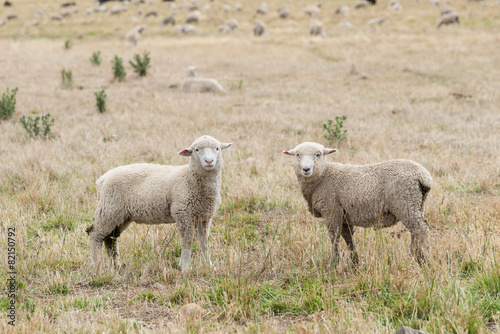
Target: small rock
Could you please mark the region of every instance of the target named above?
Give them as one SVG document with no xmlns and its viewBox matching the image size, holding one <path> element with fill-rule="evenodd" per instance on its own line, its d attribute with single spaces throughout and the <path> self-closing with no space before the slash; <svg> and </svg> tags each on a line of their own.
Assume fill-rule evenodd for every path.
<svg viewBox="0 0 500 334">
<path fill-rule="evenodd" d="M 202 314 L 203 310 L 200 306 L 194 303 L 190 303 L 183 306 L 180 310 L 180 314 L 181 320 L 196 319 L 200 319 Z"/>
<path fill-rule="evenodd" d="M 308 332 L 306 327 L 302 324 L 298 324 L 297 326 L 296 324 L 296 333 L 299 334 L 307 334 Z"/>
<path fill-rule="evenodd" d="M 159 290 L 166 290 L 166 287 L 163 285 L 157 282 L 153 284 L 154 287 Z"/>
<path fill-rule="evenodd" d="M 402 326 L 397 330 L 396 334 L 430 334 L 424 331 L 417 330 L 406 326 Z"/>
</svg>

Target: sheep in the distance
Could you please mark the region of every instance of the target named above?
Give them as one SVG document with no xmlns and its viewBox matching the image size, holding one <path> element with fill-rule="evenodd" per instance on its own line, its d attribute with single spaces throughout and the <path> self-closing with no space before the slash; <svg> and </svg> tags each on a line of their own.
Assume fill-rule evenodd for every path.
<svg viewBox="0 0 500 334">
<path fill-rule="evenodd" d="M 310 30 L 310 35 L 315 36 L 320 36 L 324 38 L 326 37 L 326 32 L 323 23 L 317 20 L 312 20 L 310 23 L 309 32 Z"/>
<path fill-rule="evenodd" d="M 387 21 L 387 18 L 384 16 L 382 16 L 382 17 L 370 19 L 367 23 L 369 25 L 377 25 L 375 24 L 381 25 Z"/>
<path fill-rule="evenodd" d="M 144 14 L 144 16 L 145 18 L 150 17 L 157 17 L 158 15 L 158 10 L 154 9 L 150 10 Z"/>
<path fill-rule="evenodd" d="M 282 6 L 277 9 L 278 15 L 280 19 L 286 19 L 290 18 L 290 10 L 288 6 L 287 5 L 283 5 L 285 6 Z"/>
<path fill-rule="evenodd" d="M 253 35 L 259 37 L 265 35 L 267 31 L 265 23 L 261 22 L 263 21 L 256 20 L 254 23 L 253 28 Z"/>
<path fill-rule="evenodd" d="M 199 11 L 193 11 L 195 12 L 191 12 L 187 17 L 185 21 L 186 24 L 199 23 L 201 18 L 201 12 Z"/>
<path fill-rule="evenodd" d="M 97 267 L 101 266 L 101 252 L 103 241 L 108 256 L 115 267 L 120 267 L 117 239 L 133 221 L 138 224 L 169 224 L 176 223 L 181 241 L 181 252 L 180 267 L 183 272 L 190 268 L 191 250 L 195 231 L 197 229 L 203 262 L 211 266 L 207 244 L 212 219 L 220 204 L 221 173 L 223 163 L 222 150 L 230 146 L 230 143 L 222 143 L 210 136 L 202 136 L 195 140 L 190 147 L 180 151 L 179 155 L 189 157 L 189 164 L 181 166 L 172 166 L 149 164 L 135 164 L 118 167 L 107 172 L 97 180 L 98 205 L 95 211 L 93 225 L 89 227 L 91 262 Z"/>
<path fill-rule="evenodd" d="M 320 9 L 321 8 L 316 5 L 312 5 L 314 6 L 309 6 L 303 9 L 303 13 L 306 15 L 313 17 L 317 17 L 319 15 Z"/>
<path fill-rule="evenodd" d="M 234 18 L 227 20 L 226 24 L 232 31 L 237 30 L 239 27 L 239 23 L 237 19 Z"/>
<path fill-rule="evenodd" d="M 294 168 L 302 195 L 307 202 L 309 211 L 316 217 L 324 218 L 333 246 L 333 255 L 330 263 L 330 267 L 337 261 L 338 243 L 341 235 L 352 252 L 353 263 L 359 261 L 353 238 L 355 227 L 368 227 L 381 228 L 393 226 L 400 220 L 411 233 L 411 253 L 420 264 L 424 262 L 428 247 L 429 228 L 424 216 L 424 204 L 432 185 L 432 178 L 429 172 L 418 163 L 408 160 L 393 160 L 367 165 L 347 165 L 327 162 L 325 156 L 336 152 L 336 149 L 324 148 L 322 144 L 306 142 L 282 153 L 294 156 Z"/>
<path fill-rule="evenodd" d="M 339 23 L 339 27 L 351 29 L 353 28 L 353 26 L 351 22 L 349 22 L 347 18 L 343 18 L 341 22 Z"/>
<path fill-rule="evenodd" d="M 176 13 L 177 12 L 173 12 L 172 14 L 166 17 L 162 20 L 162 25 L 164 26 L 169 24 L 173 24 L 171 25 L 175 26 L 176 20 L 175 21 Z"/>
<path fill-rule="evenodd" d="M 443 8 L 441 12 L 441 16 L 440 20 L 435 27 L 439 28 L 443 25 L 458 24 L 460 24 L 459 17 L 458 15 L 453 9 L 449 8 Z"/>
<path fill-rule="evenodd" d="M 360 0 L 355 3 L 354 2 L 353 8 L 356 9 L 366 8 L 367 6 L 367 1 L 365 0 Z"/>
<path fill-rule="evenodd" d="M 198 33 L 198 31 L 196 27 L 190 24 L 185 24 L 176 27 L 176 30 L 186 35 L 193 35 Z"/>
<path fill-rule="evenodd" d="M 337 14 L 344 16 L 347 16 L 349 12 L 349 7 L 345 5 L 338 7 L 335 11 L 334 13 Z"/>
<path fill-rule="evenodd" d="M 264 2 L 257 8 L 256 13 L 256 14 L 260 15 L 264 15 L 266 14 L 268 10 L 268 6 L 266 2 Z"/>
<path fill-rule="evenodd" d="M 224 88 L 220 85 L 216 79 L 208 78 L 202 78 L 196 77 L 197 73 L 195 66 L 189 66 L 186 70 L 186 76 L 181 86 L 182 91 L 192 93 L 204 93 L 208 92 L 213 93 L 225 93 Z"/>
<path fill-rule="evenodd" d="M 129 47 L 133 47 L 136 46 L 146 28 L 146 25 L 142 24 L 142 25 L 137 26 L 126 33 L 125 38 L 128 43 Z"/>
</svg>

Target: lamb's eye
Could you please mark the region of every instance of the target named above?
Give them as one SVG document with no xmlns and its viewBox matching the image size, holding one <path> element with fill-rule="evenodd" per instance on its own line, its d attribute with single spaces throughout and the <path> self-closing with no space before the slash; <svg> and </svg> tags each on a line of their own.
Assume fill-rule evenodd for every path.
<svg viewBox="0 0 500 334">
<path fill-rule="evenodd" d="M 297 157 L 300 158 L 301 158 L 300 154 L 297 154 Z"/>
<path fill-rule="evenodd" d="M 216 150 L 219 151 L 219 147 L 217 147 Z"/>
<path fill-rule="evenodd" d="M 322 155 L 319 153 L 317 153 L 316 156 L 318 158 Z"/>
<path fill-rule="evenodd" d="M 196 148 L 195 151 L 198 152 L 200 150 Z"/>
</svg>

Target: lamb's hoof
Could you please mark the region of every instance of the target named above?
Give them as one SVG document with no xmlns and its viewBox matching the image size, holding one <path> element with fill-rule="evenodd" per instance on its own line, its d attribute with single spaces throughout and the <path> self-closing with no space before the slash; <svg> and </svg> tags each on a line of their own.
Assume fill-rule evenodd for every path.
<svg viewBox="0 0 500 334">
<path fill-rule="evenodd" d="M 125 269 L 126 269 L 126 265 L 122 263 L 118 263 L 120 264 L 115 264 L 114 266 L 114 270 L 119 273 L 124 273 Z"/>
</svg>

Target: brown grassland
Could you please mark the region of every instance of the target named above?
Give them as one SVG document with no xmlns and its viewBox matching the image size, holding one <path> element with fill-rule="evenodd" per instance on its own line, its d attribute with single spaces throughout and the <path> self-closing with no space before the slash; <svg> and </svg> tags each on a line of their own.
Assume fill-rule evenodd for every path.
<svg viewBox="0 0 500 334">
<path fill-rule="evenodd" d="M 0 332 L 45 333 L 268 332 L 393 333 L 402 324 L 434 333 L 500 333 L 500 5 L 490 0 L 479 3 L 455 0 L 450 4 L 460 15 L 461 25 L 435 28 L 441 10 L 425 1 L 405 1 L 402 15 L 387 11 L 387 1 L 348 14 L 355 29 L 341 29 L 334 8 L 349 1 L 325 1 L 319 17 L 327 27 L 326 39 L 308 36 L 309 19 L 300 10 L 315 1 L 291 1 L 292 19 L 279 20 L 275 9 L 285 1 L 269 1 L 269 13 L 261 18 L 268 26 L 268 36 L 253 38 L 251 28 L 259 1 L 242 0 L 243 12 L 223 14 L 220 1 L 209 2 L 213 10 L 204 14 L 197 36 L 181 36 L 171 27 L 160 27 L 161 19 L 171 12 L 169 5 L 158 0 L 142 9 L 157 8 L 161 14 L 155 18 L 138 17 L 135 4 L 120 16 L 83 14 L 92 1 L 80 1 L 80 13 L 59 23 L 45 19 L 37 28 L 25 25 L 39 7 L 48 13 L 59 11 L 62 1 L 42 2 L 16 0 L 11 8 L 0 8 L 0 19 L 14 11 L 19 18 L 0 28 L 0 93 L 18 86 L 16 111 L 12 119 L 0 121 L 0 245 L 2 264 L 0 271 Z M 215 272 L 203 267 L 196 240 L 191 272 L 182 275 L 178 267 L 180 247 L 175 225 L 132 225 L 118 241 L 125 267 L 121 272 L 109 271 L 96 272 L 89 264 L 88 237 L 84 229 L 91 224 L 97 200 L 95 180 L 115 166 L 141 162 L 180 165 L 187 161 L 176 153 L 204 133 L 234 144 L 224 152 L 222 203 L 212 228 L 209 243 Z M 304 141 L 314 141 L 340 149 L 327 160 L 350 164 L 366 164 L 394 158 L 414 159 L 428 169 L 435 180 L 426 207 L 431 246 L 427 264 L 421 267 L 409 256 L 409 234 L 401 223 L 385 230 L 359 229 L 355 236 L 361 260 L 356 270 L 349 263 L 345 243 L 341 241 L 342 257 L 336 270 L 326 270 L 331 244 L 321 220 L 311 217 L 299 191 L 290 158 L 280 153 Z M 197 66 L 199 75 L 217 78 L 227 91 L 226 95 L 184 94 L 179 88 L 188 65 Z M 16 228 L 16 328 L 8 325 L 7 229 Z M 55 119 L 48 139 L 30 139 L 18 119 L 48 113 Z M 328 142 L 324 137 L 323 122 L 346 114 L 347 140 Z M 149 26 L 136 48 L 128 48 L 123 35 L 138 23 L 131 23 L 132 15 Z M 136 75 L 128 63 L 134 54 L 149 51 L 152 65 L 146 77 Z M 202 321 L 180 322 L 179 307 L 192 301 L 205 308 Z M 113 81 L 110 62 L 114 55 L 123 57 L 128 74 L 124 82 Z M 232 16 L 240 21 L 240 30 L 230 35 L 217 34 L 217 26 Z M 107 110 L 101 114 L 96 110 L 94 92 L 103 89 L 107 92 Z M 61 87 L 61 70 L 72 70 L 73 88 Z M 389 19 L 381 26 L 367 27 L 367 20 L 384 15 Z M 103 64 L 93 67 L 88 58 L 100 49 Z M 177 17 L 181 21 L 188 13 L 179 8 Z M 64 41 L 71 39 L 73 46 L 65 50 Z"/>
</svg>

